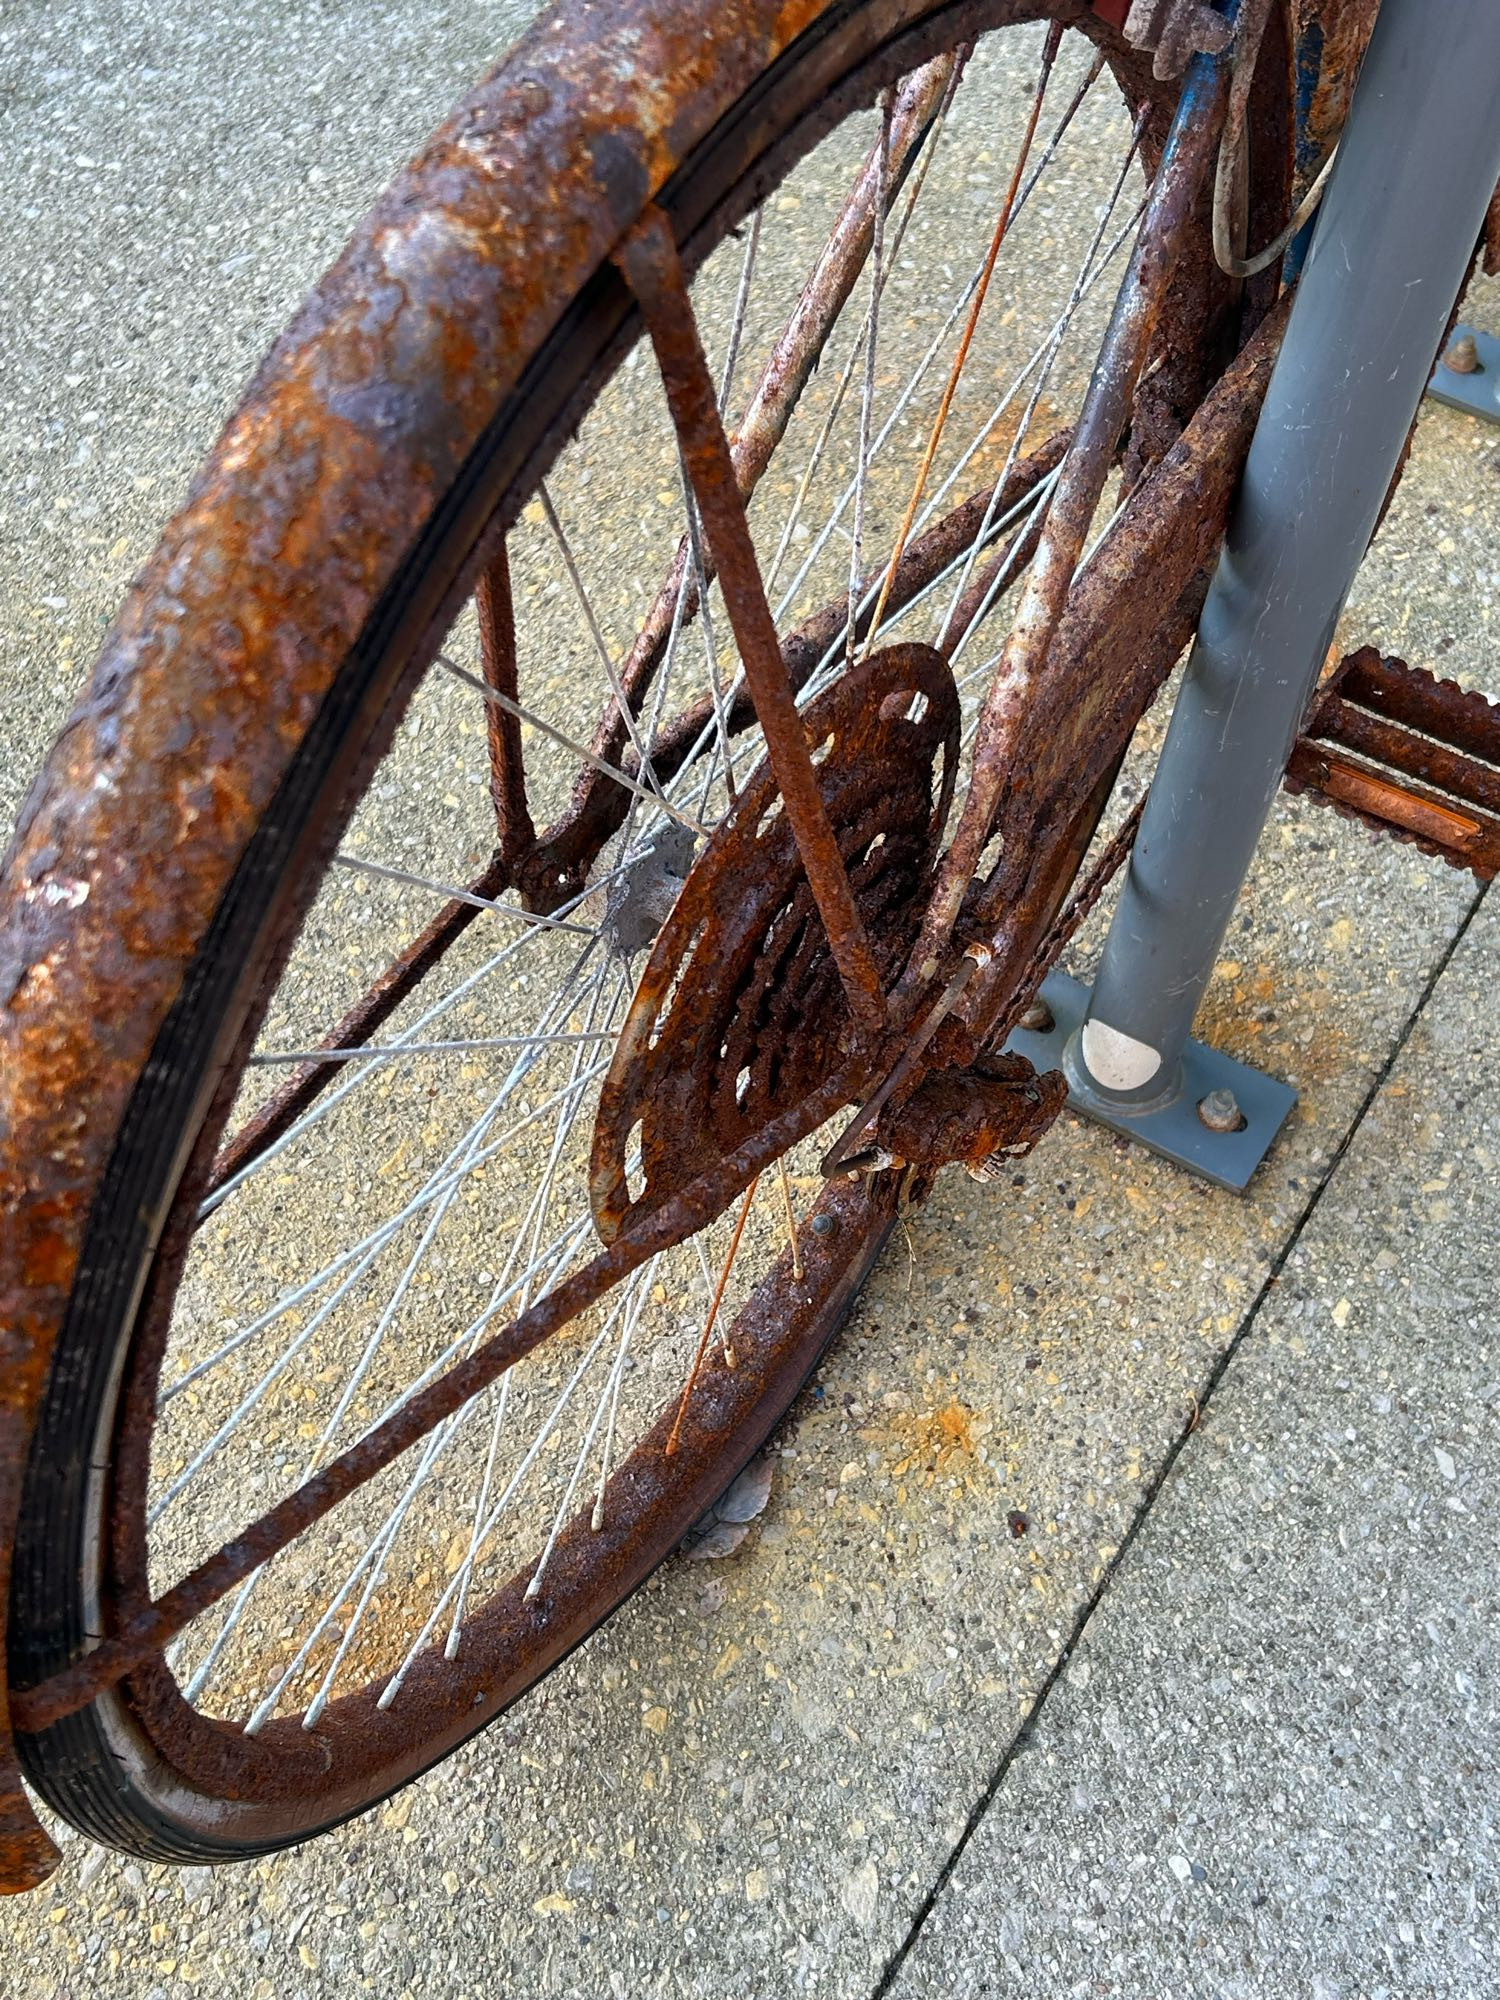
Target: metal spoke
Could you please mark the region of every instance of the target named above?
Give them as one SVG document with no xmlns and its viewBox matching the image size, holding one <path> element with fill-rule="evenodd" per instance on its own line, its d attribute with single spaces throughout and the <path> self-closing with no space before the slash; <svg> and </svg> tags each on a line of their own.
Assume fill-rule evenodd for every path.
<svg viewBox="0 0 1500 2000">
<path fill-rule="evenodd" d="M 853 664 L 857 606 L 863 575 L 863 540 L 870 451 L 870 431 L 874 399 L 880 304 L 883 281 L 883 231 L 889 158 L 892 98 L 888 91 L 881 99 L 881 132 L 877 155 L 876 193 L 871 261 L 871 291 L 867 315 L 862 389 L 859 419 L 853 529 L 851 540 L 846 637 L 846 658 Z"/>
<path fill-rule="evenodd" d="M 660 787 L 656 781 L 645 742 L 639 732 L 632 706 L 619 678 L 609 645 L 604 636 L 585 587 L 572 549 L 547 486 L 544 480 L 538 490 L 545 516 L 558 546 L 607 678 L 624 726 L 638 758 L 641 777 L 650 791 L 660 797 Z M 498 695 L 501 690 L 490 688 L 487 692 Z"/>
<path fill-rule="evenodd" d="M 923 493 L 972 344 L 1001 247 L 1009 230 L 1027 160 L 1037 127 L 1046 90 L 1064 30 L 1059 22 L 1049 25 L 1027 122 L 1013 170 L 972 299 L 964 328 L 917 473 L 905 515 L 892 550 L 866 645 L 873 645 L 895 572 L 910 534 Z"/>
<path fill-rule="evenodd" d="M 774 588 L 808 493 L 841 410 L 844 398 L 868 336 L 869 307 L 856 333 L 826 415 L 804 469 L 773 559 L 766 571 L 766 586 L 768 593 Z M 948 114 L 963 74 L 963 62 L 957 61 L 924 144 L 920 162 L 901 217 L 893 237 L 889 261 L 891 276 L 897 268 L 901 248 L 945 129 Z"/>
<path fill-rule="evenodd" d="M 423 889 L 452 901 L 459 901 L 539 928 L 568 931 L 588 938 L 595 934 L 593 927 L 575 923 L 553 916 L 530 911 L 519 905 L 506 903 L 417 873 L 341 851 L 334 856 L 335 864 L 350 871 Z"/>
<path fill-rule="evenodd" d="M 872 457 L 878 457 L 980 282 L 986 260 L 982 257 L 956 296 L 941 327 L 933 337 L 900 394 L 872 449 Z M 1022 188 L 1011 213 L 1011 228 L 1024 210 L 1104 64 L 1101 57 L 1094 62 L 1073 99 L 1062 114 L 1034 170 Z M 854 488 L 849 482 L 777 606 L 778 620 L 787 614 L 815 563 L 850 503 Z M 998 412 L 975 439 L 932 503 L 925 507 L 917 526 L 922 525 L 998 420 Z M 1004 400 L 1002 409 L 1036 361 L 1035 355 Z"/>
<path fill-rule="evenodd" d="M 302 1113 L 293 1124 L 227 1178 L 199 1205 L 199 1222 L 207 1219 L 231 1194 L 295 1142 L 360 1086 L 366 1072 L 355 1072 Z M 464 978 L 453 990 L 430 1005 L 395 1039 L 397 1043 L 414 1038 L 449 1011 L 532 943 L 537 933 L 533 927 Z M 625 876 L 629 864 L 621 864 L 598 880 L 585 886 L 559 908 L 564 914 L 577 908 L 586 900 Z M 563 981 L 566 987 L 576 976 L 601 939 L 595 931 Z"/>
<path fill-rule="evenodd" d="M 479 691 L 487 700 L 549 737 L 567 751 L 702 837 L 706 837 L 708 830 L 700 821 L 677 807 L 660 792 L 638 782 L 498 690 L 489 687 L 479 678 L 444 655 L 439 655 L 437 663 L 448 673 Z"/>
<path fill-rule="evenodd" d="M 665 1449 L 667 1457 L 675 1454 L 690 1397 L 700 1374 L 703 1360 L 739 1248 L 760 1178 L 757 1173 L 746 1190 L 717 1283 L 704 1323 Z M 724 1352 L 726 1365 L 732 1368 L 734 1364 L 733 1352 L 725 1345 Z"/>
<path fill-rule="evenodd" d="M 794 1280 L 801 1283 L 803 1275 L 798 1228 L 786 1160 L 784 1154 L 778 1163 L 780 1187 L 783 1200 L 792 1258 Z"/>
<path fill-rule="evenodd" d="M 307 1062 L 340 1064 L 367 1060 L 384 1061 L 405 1057 L 531 1047 L 555 1047 L 615 1040 L 615 1030 L 530 1036 L 523 1035 L 379 1045 L 371 1044 L 343 1049 L 307 1049 L 287 1051 L 258 1052 L 248 1059 L 251 1067 Z"/>
<path fill-rule="evenodd" d="M 408 1393 L 414 1392 L 462 1348 L 473 1343 L 502 1311 L 510 1306 L 531 1274 L 529 1270 L 507 1284 L 503 1279 L 496 1284 L 486 1308 L 470 1322 L 456 1341 L 438 1357 Z M 245 1578 L 210 1651 L 184 1691 L 191 1700 L 203 1691 L 234 1630 L 242 1618 L 252 1593 L 268 1571 L 264 1564 Z M 551 1244 L 543 1257 L 552 1259 L 547 1282 L 554 1283 L 587 1235 L 582 1217 Z M 309 1637 L 305 1651 L 309 1650 L 364 1569 L 379 1544 L 381 1531 L 377 1531 L 320 1624 Z M 294 1675 L 290 1668 L 275 1691 L 276 1699 Z"/>
<path fill-rule="evenodd" d="M 691 576 L 697 593 L 698 611 L 719 746 L 730 802 L 738 795 L 718 660 L 718 650 L 713 625 L 699 514 L 686 467 L 679 450 L 678 461 L 687 517 L 691 558 Z M 711 762 L 699 797 L 698 812 L 703 813 L 715 773 Z"/>
<path fill-rule="evenodd" d="M 558 1162 L 582 1101 L 581 1093 L 560 1111 L 549 1163 L 516 1234 L 506 1269 L 512 1268 L 529 1228 L 533 1254 L 551 1201 Z M 501 1436 L 508 1411 L 511 1377 L 508 1371 L 499 1384 L 490 1440 L 476 1499 L 466 1575 L 470 1573 L 479 1548 L 479 1525 L 486 1508 Z M 467 1580 L 459 1590 L 444 1654 L 451 1659 L 456 1654 L 466 1605 Z M 628 968 L 610 1005 L 609 1017 L 612 1022 L 633 984 Z M 522 1294 L 523 1310 L 530 1297 L 529 1286 Z M 463 1413 L 464 1420 L 477 1405 L 470 1404 Z"/>
<path fill-rule="evenodd" d="M 610 1412 L 602 1454 L 597 1492 L 590 1523 L 593 1532 L 599 1532 L 605 1524 L 605 1498 L 617 1425 L 620 1388 L 631 1343 L 661 1261 L 659 1255 L 643 1268 L 628 1309 L 619 1351 L 612 1369 L 609 1385 Z"/>
<path fill-rule="evenodd" d="M 753 275 L 759 248 L 763 217 L 763 210 L 758 206 L 751 217 L 719 386 L 719 406 L 722 414 L 727 410 L 742 339 Z"/>
<path fill-rule="evenodd" d="M 1144 132 L 1144 113 L 1135 130 L 1130 145 L 1094 234 L 1088 246 L 1059 322 L 1055 325 L 1030 398 L 1009 450 L 1002 480 L 1011 469 L 1046 386 L 1067 331 L 1086 292 L 1105 235 L 1121 197 Z M 979 545 L 978 539 L 961 576 L 936 643 L 939 650 L 944 650 L 953 620 L 958 611 Z M 998 578 L 960 633 L 950 658 L 958 659 L 969 636 L 987 613 L 998 583 Z"/>
<path fill-rule="evenodd" d="M 608 1328 L 607 1323 L 593 1339 L 528 1450 L 483 1524 L 478 1540 L 479 1547 L 488 1538 L 510 1500 L 532 1467 L 604 1341 Z M 444 1591 L 415 1641 L 382 1692 L 377 1705 L 383 1709 L 389 1708 L 417 1656 L 425 1646 L 459 1588 L 459 1577 L 465 1576 L 470 1566 L 467 1562 Z"/>
<path fill-rule="evenodd" d="M 515 1123 L 457 1171 L 453 1163 L 462 1153 L 468 1134 L 447 1155 L 439 1168 L 397 1214 L 367 1233 L 360 1241 L 336 1256 L 206 1358 L 181 1375 L 160 1396 L 161 1405 L 166 1403 L 315 1293 L 332 1278 L 358 1264 L 359 1270 L 340 1284 L 341 1297 L 403 1227 L 452 1186 L 487 1164 L 521 1133 L 546 1115 L 574 1087 L 569 1083 Z M 588 1072 L 589 1077 L 602 1076 L 609 1064 L 601 1061 Z M 501 1101 L 506 1101 L 515 1086 L 508 1083 Z M 484 1118 L 469 1128 L 470 1133 L 484 1125 Z"/>
</svg>

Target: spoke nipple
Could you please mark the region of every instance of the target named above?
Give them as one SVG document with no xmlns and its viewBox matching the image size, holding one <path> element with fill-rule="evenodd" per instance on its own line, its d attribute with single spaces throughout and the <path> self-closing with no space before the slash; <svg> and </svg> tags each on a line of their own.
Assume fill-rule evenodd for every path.
<svg viewBox="0 0 1500 2000">
<path fill-rule="evenodd" d="M 1022 1015 L 1019 1024 L 1020 1028 L 1028 1032 L 1039 1034 L 1051 1033 L 1055 1026 L 1055 1018 L 1045 1002 L 1038 998 L 1033 1000 Z"/>
<path fill-rule="evenodd" d="M 723 1357 L 726 1368 L 732 1372 L 737 1368 L 737 1361 L 733 1349 L 726 1345 L 723 1349 Z"/>
<path fill-rule="evenodd" d="M 541 1573 L 538 1569 L 529 1581 L 524 1594 L 525 1601 L 532 1601 L 538 1596 L 541 1585 Z"/>
<path fill-rule="evenodd" d="M 1473 334 L 1465 332 L 1454 338 L 1443 356 L 1443 365 L 1451 372 L 1464 375 L 1469 375 L 1484 372 Z"/>
<path fill-rule="evenodd" d="M 834 1235 L 838 1228 L 837 1218 L 829 1212 L 819 1212 L 812 1220 L 811 1227 L 813 1234 L 821 1238 L 828 1238 Z"/>
<path fill-rule="evenodd" d="M 1197 1108 L 1199 1119 L 1208 1130 L 1221 1134 L 1233 1133 L 1245 1129 L 1247 1122 L 1233 1092 L 1227 1088 L 1219 1088 L 1212 1091 L 1199 1101 Z"/>
<path fill-rule="evenodd" d="M 605 1522 L 605 1512 L 602 1500 L 596 1502 L 591 1517 L 591 1530 L 596 1533 L 602 1530 Z"/>
</svg>

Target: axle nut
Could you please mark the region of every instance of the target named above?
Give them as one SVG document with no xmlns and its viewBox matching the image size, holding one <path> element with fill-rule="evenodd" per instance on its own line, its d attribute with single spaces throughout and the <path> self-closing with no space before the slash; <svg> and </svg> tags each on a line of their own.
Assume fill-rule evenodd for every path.
<svg viewBox="0 0 1500 2000">
<path fill-rule="evenodd" d="M 1244 1129 L 1247 1122 L 1232 1091 L 1227 1088 L 1219 1088 L 1212 1091 L 1199 1101 L 1197 1108 L 1199 1119 L 1208 1130 L 1226 1135 Z"/>
</svg>

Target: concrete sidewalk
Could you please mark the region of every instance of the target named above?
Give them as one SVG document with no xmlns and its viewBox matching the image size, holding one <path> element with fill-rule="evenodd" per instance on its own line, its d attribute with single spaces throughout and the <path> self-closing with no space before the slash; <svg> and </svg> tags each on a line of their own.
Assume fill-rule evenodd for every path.
<svg viewBox="0 0 1500 2000">
<path fill-rule="evenodd" d="M 48 1889 L 0 1911 L 5 1992 L 176 2000 L 197 1988 L 259 2000 L 344 1994 L 725 1995 L 984 1993 L 1479 1995 L 1496 1989 L 1492 1859 L 1494 1562 L 1485 1504 L 1497 1478 L 1489 1304 L 1500 1268 L 1499 1103 L 1483 1062 L 1500 962 L 1496 917 L 1467 880 L 1296 802 L 1281 801 L 1210 994 L 1203 1031 L 1298 1084 L 1300 1109 L 1246 1200 L 1211 1191 L 1069 1119 L 999 1192 L 954 1175 L 886 1255 L 854 1319 L 781 1437 L 771 1508 L 732 1562 L 670 1566 L 519 1710 L 389 1807 L 302 1851 L 225 1872 L 145 1870 L 73 1839 Z M 393 168 L 530 9 L 392 1 L 162 12 L 140 0 L 31 7 L 0 30 L 7 82 L 0 406 L 0 817 L 6 823 L 121 594 L 261 350 Z M 1434 410 L 1349 614 L 1348 633 L 1493 689 L 1500 570 L 1500 435 Z M 1500 285 L 1487 285 L 1472 315 L 1500 326 Z"/>
<path fill-rule="evenodd" d="M 1496 1816 L 1500 1803 L 1500 1696 L 1494 1664 L 1500 1386 L 1491 1248 L 1500 1198 L 1500 1087 L 1492 1057 L 1500 907 L 1489 897 L 1468 927 L 1263 1302 L 1238 1338 L 1200 1424 L 1188 1437 L 1059 1679 L 1007 1755 L 1000 1779 L 890 1988 L 894 2000 L 950 1993 L 1275 1996 L 1482 1995 L 1500 1989 Z"/>
</svg>

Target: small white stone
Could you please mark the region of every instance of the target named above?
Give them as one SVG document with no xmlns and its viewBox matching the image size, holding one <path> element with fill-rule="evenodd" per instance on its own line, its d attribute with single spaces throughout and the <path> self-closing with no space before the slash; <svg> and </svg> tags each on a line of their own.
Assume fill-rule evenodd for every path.
<svg viewBox="0 0 1500 2000">
<path fill-rule="evenodd" d="M 1452 1455 L 1440 1447 L 1434 1447 L 1434 1456 L 1441 1476 L 1447 1481 L 1453 1481 L 1456 1477 L 1456 1465 Z"/>
<path fill-rule="evenodd" d="M 209 1893 L 213 1885 L 215 1871 L 205 1866 L 189 1866 L 181 1869 L 178 1879 L 185 1902 L 191 1904 Z"/>
<path fill-rule="evenodd" d="M 1191 1864 L 1182 1854 L 1175 1854 L 1169 1857 L 1168 1864 L 1171 1871 L 1178 1881 L 1186 1884 L 1191 1878 Z"/>
<path fill-rule="evenodd" d="M 875 1920 L 879 1886 L 877 1869 L 873 1861 L 867 1860 L 851 1872 L 846 1878 L 840 1890 L 840 1899 L 847 1912 L 865 1930 L 872 1928 Z"/>
</svg>

